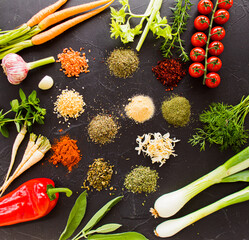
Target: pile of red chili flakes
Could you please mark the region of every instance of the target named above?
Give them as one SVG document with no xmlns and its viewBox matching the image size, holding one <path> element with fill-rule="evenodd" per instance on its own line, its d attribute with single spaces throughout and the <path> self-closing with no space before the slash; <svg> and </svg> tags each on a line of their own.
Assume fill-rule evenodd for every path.
<svg viewBox="0 0 249 240">
<path fill-rule="evenodd" d="M 87 73 L 89 72 L 88 67 L 89 69 L 88 63 L 88 59 L 86 59 L 85 53 L 80 53 L 82 52 L 75 51 L 71 48 L 65 48 L 62 53 L 58 54 L 58 58 L 57 62 L 60 62 L 61 64 L 61 68 L 60 70 L 64 72 L 64 74 L 68 77 L 74 77 L 72 76 L 79 77 L 80 72 L 81 73 Z M 82 50 L 81 48 L 80 51 Z"/>
<path fill-rule="evenodd" d="M 152 70 L 158 80 L 166 87 L 166 91 L 170 91 L 173 90 L 174 87 L 177 87 L 177 85 L 179 82 L 186 74 L 187 73 L 185 68 L 184 67 L 182 62 L 178 59 L 164 59 L 166 60 L 159 61 L 157 64 L 157 66 L 152 68 Z"/>
</svg>

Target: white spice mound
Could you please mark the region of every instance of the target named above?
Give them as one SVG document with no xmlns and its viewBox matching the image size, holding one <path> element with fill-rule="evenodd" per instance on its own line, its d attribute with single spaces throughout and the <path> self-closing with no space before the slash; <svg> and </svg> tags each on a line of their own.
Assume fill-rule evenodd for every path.
<svg viewBox="0 0 249 240">
<path fill-rule="evenodd" d="M 153 102 L 151 98 L 148 96 L 141 95 L 137 95 L 130 99 L 129 98 L 130 101 L 128 105 L 126 105 L 125 110 L 127 116 L 132 119 L 139 123 L 142 123 L 148 120 L 153 117 L 155 111 L 155 107 Z"/>
<path fill-rule="evenodd" d="M 85 101 L 84 103 L 83 99 L 82 95 L 81 95 L 73 89 L 72 90 L 64 89 L 66 90 L 62 90 L 61 94 L 57 96 L 57 100 L 54 104 L 55 108 L 54 109 L 55 113 L 57 113 L 57 117 L 63 117 L 65 121 L 68 121 L 70 117 L 71 118 L 75 118 L 77 119 L 84 111 L 83 107 L 85 106 Z"/>
</svg>

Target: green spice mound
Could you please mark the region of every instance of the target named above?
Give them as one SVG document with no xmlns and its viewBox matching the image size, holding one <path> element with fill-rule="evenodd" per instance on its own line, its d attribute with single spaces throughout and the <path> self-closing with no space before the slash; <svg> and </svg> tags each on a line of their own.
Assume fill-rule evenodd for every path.
<svg viewBox="0 0 249 240">
<path fill-rule="evenodd" d="M 139 63 L 139 59 L 137 55 L 133 50 L 129 49 L 115 49 L 110 55 L 108 59 L 107 60 L 107 64 L 109 68 L 111 75 L 112 73 L 115 77 L 124 78 L 124 79 L 129 77 L 138 69 Z"/>
<path fill-rule="evenodd" d="M 95 117 L 92 120 L 89 124 L 88 127 L 88 133 L 91 140 L 96 143 L 103 145 L 107 143 L 113 142 L 113 141 L 115 137 L 118 132 L 119 127 L 118 126 L 110 115 L 100 114 Z"/>
<path fill-rule="evenodd" d="M 156 191 L 157 187 L 158 174 L 156 170 L 151 170 L 150 167 L 140 166 L 136 168 L 135 168 L 127 175 L 125 179 L 124 186 L 130 191 L 134 193 L 143 193 L 141 192 L 147 193 L 151 193 Z"/>
<path fill-rule="evenodd" d="M 191 106 L 189 102 L 186 98 L 178 96 L 175 96 L 169 100 L 165 100 L 162 104 L 162 106 L 161 108 L 164 119 L 170 124 L 174 125 L 176 127 L 182 127 L 189 123 L 191 112 Z"/>
<path fill-rule="evenodd" d="M 104 188 L 106 188 L 109 186 L 113 173 L 113 166 L 112 166 L 102 158 L 97 158 L 99 159 L 94 159 L 94 160 L 93 164 L 89 166 L 89 169 L 87 173 L 87 181 L 88 181 L 90 186 L 99 191 L 100 191 Z"/>
</svg>

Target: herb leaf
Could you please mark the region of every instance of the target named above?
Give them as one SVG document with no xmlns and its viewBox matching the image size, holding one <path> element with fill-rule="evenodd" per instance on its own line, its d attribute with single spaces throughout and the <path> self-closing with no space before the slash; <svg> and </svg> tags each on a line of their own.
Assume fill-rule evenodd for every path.
<svg viewBox="0 0 249 240">
<path fill-rule="evenodd" d="M 87 194 L 85 190 L 84 192 L 80 194 L 80 195 L 77 199 L 69 215 L 69 217 L 66 226 L 59 239 L 60 240 L 65 240 L 69 238 L 74 232 L 77 228 L 81 222 L 85 214 L 87 203 Z"/>
<path fill-rule="evenodd" d="M 107 214 L 107 212 L 109 212 L 113 206 L 117 204 L 123 197 L 121 196 L 119 196 L 110 201 L 106 204 L 93 216 L 82 230 L 81 232 L 85 235 L 89 231 Z"/>
<path fill-rule="evenodd" d="M 7 126 L 0 126 L 0 131 L 3 136 L 7 138 L 9 137 L 9 133 L 6 127 Z"/>
<path fill-rule="evenodd" d="M 148 240 L 145 236 L 139 233 L 135 232 L 123 232 L 125 233 L 109 234 L 95 234 L 88 237 L 88 240 L 132 240 Z"/>
<path fill-rule="evenodd" d="M 87 231 L 87 235 L 90 235 L 94 233 L 109 233 L 114 231 L 121 227 L 123 225 L 117 224 L 106 224 L 100 227 L 95 230 L 92 230 L 88 232 Z"/>
<path fill-rule="evenodd" d="M 20 87 L 19 91 L 19 94 L 22 101 L 23 102 L 27 101 L 26 100 L 26 96 L 22 89 Z"/>
</svg>

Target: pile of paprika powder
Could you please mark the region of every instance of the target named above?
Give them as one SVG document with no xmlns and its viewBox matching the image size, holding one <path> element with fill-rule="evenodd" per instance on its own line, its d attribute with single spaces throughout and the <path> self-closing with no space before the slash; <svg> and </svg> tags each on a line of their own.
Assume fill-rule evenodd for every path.
<svg viewBox="0 0 249 240">
<path fill-rule="evenodd" d="M 79 149 L 78 148 L 77 144 L 77 140 L 75 140 L 71 139 L 68 135 L 64 135 L 66 136 L 62 136 L 59 140 L 58 139 L 52 147 L 51 149 L 53 153 L 52 157 L 49 160 L 50 163 L 51 161 L 54 165 L 58 165 L 56 164 L 61 163 L 68 168 L 68 171 L 71 172 L 73 167 L 81 160 L 81 154 Z"/>
<path fill-rule="evenodd" d="M 186 75 L 186 70 L 183 65 L 183 64 L 180 60 L 176 59 L 164 59 L 166 60 L 159 61 L 157 64 L 157 66 L 152 68 L 152 71 L 155 75 L 158 80 L 166 87 L 166 91 L 170 91 L 173 90 L 174 87 L 177 87 L 177 85 L 182 78 Z"/>
</svg>

